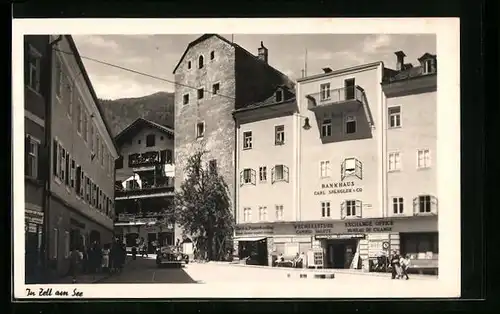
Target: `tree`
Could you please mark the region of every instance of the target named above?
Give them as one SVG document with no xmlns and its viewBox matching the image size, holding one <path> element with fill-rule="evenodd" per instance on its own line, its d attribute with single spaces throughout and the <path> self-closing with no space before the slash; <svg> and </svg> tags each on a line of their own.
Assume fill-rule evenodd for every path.
<svg viewBox="0 0 500 314">
<path fill-rule="evenodd" d="M 198 250 L 207 254 L 208 260 L 220 260 L 225 252 L 225 248 L 226 238 L 231 236 L 233 231 L 233 219 L 231 211 L 231 203 L 228 193 L 228 187 L 223 178 L 216 169 L 211 169 L 208 165 L 204 166 L 203 158 L 208 151 L 203 150 L 199 150 L 188 158 L 184 171 L 187 175 L 180 188 L 175 194 L 174 200 L 175 204 L 175 220 L 184 230 L 192 236 Z"/>
</svg>

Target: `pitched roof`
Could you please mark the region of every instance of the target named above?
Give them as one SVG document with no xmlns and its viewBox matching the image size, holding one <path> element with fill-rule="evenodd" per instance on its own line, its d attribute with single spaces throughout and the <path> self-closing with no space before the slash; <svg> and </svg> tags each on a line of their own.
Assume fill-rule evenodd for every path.
<svg viewBox="0 0 500 314">
<path fill-rule="evenodd" d="M 237 44 L 228 40 L 222 36 L 217 34 L 204 34 L 188 44 L 188 45 L 176 66 L 173 71 L 174 75 L 190 48 L 205 40 L 214 36 L 230 45 L 235 48 L 246 54 L 250 57 L 252 57 L 262 62 L 259 58 L 244 48 Z M 290 85 L 293 85 L 293 82 L 284 74 L 280 71 L 273 67 L 267 63 L 265 63 L 269 68 L 280 74 L 289 81 Z"/>
<path fill-rule="evenodd" d="M 392 71 L 392 73 L 387 73 L 389 74 L 385 79 L 385 83 L 393 82 L 396 81 L 412 79 L 421 76 L 434 74 L 436 73 L 424 73 L 424 69 L 422 65 L 410 67 L 406 63 L 404 66 L 404 70 L 400 71 Z M 422 57 L 418 58 L 419 61 L 423 61 L 427 59 L 435 59 L 436 55 L 425 53 Z"/>
<path fill-rule="evenodd" d="M 137 118 L 133 123 L 128 126 L 118 134 L 115 138 L 116 142 L 121 143 L 126 137 L 127 139 L 129 135 L 134 134 L 145 127 L 152 127 L 157 129 L 164 133 L 169 135 L 174 136 L 174 130 L 170 128 L 165 126 L 143 118 Z"/>
<path fill-rule="evenodd" d="M 104 113 L 101 106 L 100 101 L 97 96 L 89 77 L 75 43 L 71 35 L 64 35 L 68 42 L 78 66 L 79 66 L 81 73 L 87 85 L 91 95 L 95 103 L 99 113 L 104 123 L 104 125 L 111 139 L 113 146 L 118 153 L 118 146 L 115 140 L 113 139 L 111 129 L 106 121 Z"/>
<path fill-rule="evenodd" d="M 285 85 L 279 85 L 273 90 L 272 94 L 262 101 L 250 104 L 239 109 L 234 110 L 233 113 L 236 113 L 259 108 L 268 107 L 280 104 L 287 103 L 291 102 L 296 100 L 295 95 L 295 90 L 290 88 Z M 283 92 L 281 101 L 276 100 L 276 92 L 281 90 Z"/>
</svg>

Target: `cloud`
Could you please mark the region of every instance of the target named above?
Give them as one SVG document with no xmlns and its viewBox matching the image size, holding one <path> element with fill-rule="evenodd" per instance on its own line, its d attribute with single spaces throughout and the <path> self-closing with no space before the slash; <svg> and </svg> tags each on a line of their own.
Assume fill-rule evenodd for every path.
<svg viewBox="0 0 500 314">
<path fill-rule="evenodd" d="M 96 35 L 91 35 L 89 36 L 74 36 L 76 41 L 82 45 L 86 45 L 91 46 L 97 48 L 109 49 L 116 50 L 114 49 L 119 49 L 119 44 L 115 41 L 108 37 Z"/>
<path fill-rule="evenodd" d="M 391 46 L 392 40 L 391 36 L 386 34 L 379 34 L 381 35 L 368 36 L 363 43 L 363 47 L 362 49 L 364 53 L 372 54 L 374 53 L 378 53 L 384 51 Z"/>
<path fill-rule="evenodd" d="M 159 83 L 148 83 L 142 82 L 133 78 L 122 75 L 90 75 L 92 83 L 98 97 L 102 99 L 112 99 L 141 97 L 162 91 L 172 91 L 174 88 L 165 84 Z"/>
</svg>

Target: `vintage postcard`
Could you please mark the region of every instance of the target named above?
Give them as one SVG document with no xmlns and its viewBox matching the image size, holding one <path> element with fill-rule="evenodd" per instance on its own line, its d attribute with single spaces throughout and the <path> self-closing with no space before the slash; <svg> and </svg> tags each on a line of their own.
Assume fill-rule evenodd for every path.
<svg viewBox="0 0 500 314">
<path fill-rule="evenodd" d="M 13 218 L 14 258 L 12 262 L 15 299 L 84 298 L 277 298 L 459 297 L 460 289 L 460 136 L 459 20 L 426 18 L 402 19 L 306 19 L 143 19 L 13 20 L 13 121 L 14 199 Z"/>
</svg>

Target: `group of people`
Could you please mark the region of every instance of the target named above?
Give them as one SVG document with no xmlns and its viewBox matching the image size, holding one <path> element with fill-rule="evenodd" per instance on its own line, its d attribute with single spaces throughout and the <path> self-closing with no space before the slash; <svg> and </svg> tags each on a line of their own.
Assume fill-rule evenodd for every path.
<svg viewBox="0 0 500 314">
<path fill-rule="evenodd" d="M 274 263 L 274 266 L 283 266 L 283 264 L 288 263 L 291 267 L 296 268 L 305 268 L 306 266 L 306 256 L 304 252 L 300 253 L 302 254 L 296 253 L 296 255 L 289 261 L 285 261 L 283 254 L 283 252 L 279 255 Z"/>
<path fill-rule="evenodd" d="M 88 248 L 76 246 L 73 246 L 70 255 L 70 263 L 69 274 L 72 276 L 74 284 L 77 280 L 78 275 L 82 273 L 87 274 L 96 274 L 104 272 L 121 272 L 125 263 L 126 255 L 126 248 L 124 244 L 116 240 L 111 244 L 106 244 L 102 246 L 96 241 L 91 244 Z"/>
<path fill-rule="evenodd" d="M 391 278 L 394 279 L 404 279 L 408 280 L 409 278 L 408 274 L 408 270 L 410 266 L 410 258 L 409 254 L 404 255 L 406 256 L 401 256 L 398 251 L 393 251 L 393 253 L 390 259 L 390 262 L 392 271 Z"/>
</svg>

